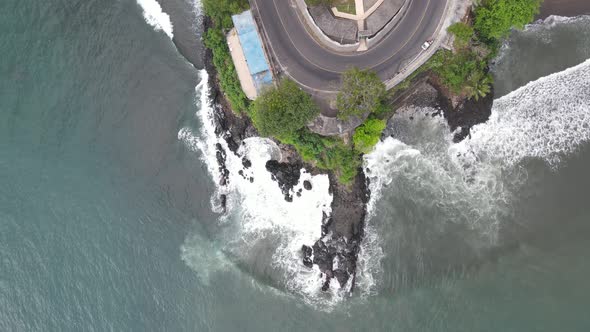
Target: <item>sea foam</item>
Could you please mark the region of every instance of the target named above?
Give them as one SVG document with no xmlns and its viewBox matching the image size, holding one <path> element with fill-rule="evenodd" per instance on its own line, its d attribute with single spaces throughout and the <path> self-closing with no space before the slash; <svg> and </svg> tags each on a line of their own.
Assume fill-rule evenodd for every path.
<svg viewBox="0 0 590 332">
<path fill-rule="evenodd" d="M 304 300 L 310 303 L 329 302 L 337 298 L 338 294 L 328 301 L 320 292 L 322 280 L 317 269 L 309 269 L 302 265 L 301 248 L 303 244 L 310 245 L 320 238 L 322 216 L 331 212 L 332 197 L 329 191 L 329 180 L 327 175 L 312 175 L 302 168 L 300 180 L 293 189 L 293 194 L 301 190 L 301 195 L 293 195 L 293 202 L 286 202 L 277 183 L 266 169 L 266 162 L 271 159 L 278 160 L 282 157 L 278 146 L 270 139 L 255 137 L 245 139 L 236 153 L 231 152 L 225 140 L 215 134 L 214 113 L 216 109 L 209 98 L 208 75 L 204 69 L 199 72 L 201 80 L 196 89 L 198 111 L 196 115 L 201 125 L 198 131 L 189 127 L 181 128 L 177 137 L 190 149 L 200 154 L 215 183 L 219 183 L 222 177 L 217 160 L 217 145 L 221 146 L 226 153 L 225 167 L 229 170 L 228 184 L 222 186 L 218 185 L 212 201 L 213 210 L 219 213 L 223 212 L 218 196 L 223 195 L 227 197 L 225 214 L 221 215 L 219 222 L 224 241 L 223 251 L 238 263 L 267 266 L 271 271 L 261 267 L 261 272 L 292 292 L 303 296 Z M 312 182 L 312 190 L 305 190 L 302 183 L 306 180 Z M 243 167 L 243 157 L 252 162 L 250 167 Z"/>
<path fill-rule="evenodd" d="M 157 31 L 162 31 L 172 39 L 173 37 L 173 26 L 169 15 L 164 12 L 163 11 L 159 3 L 155 0 L 136 0 L 143 10 L 143 15 L 146 22 L 153 27 Z"/>
<path fill-rule="evenodd" d="M 469 151 L 483 160 L 501 161 L 502 167 L 512 167 L 525 158 L 540 158 L 554 168 L 558 166 L 563 156 L 575 151 L 579 145 L 590 140 L 590 59 L 583 63 L 558 73 L 547 76 L 530 83 L 494 101 L 492 115 L 488 122 L 472 127 L 471 138 L 457 145 L 456 149 Z"/>
<path fill-rule="evenodd" d="M 443 118 L 430 116 L 434 109 L 416 109 L 411 113 L 397 114 L 391 122 L 395 135 L 377 144 L 373 152 L 365 156 L 364 166 L 370 181 L 371 199 L 368 206 L 367 232 L 374 245 L 365 244 L 358 261 L 366 261 L 363 268 L 376 278 L 382 276 L 383 270 L 377 266 L 384 255 L 377 259 L 375 245 L 387 248 L 388 261 L 398 267 L 393 276 L 386 276 L 391 287 L 395 288 L 421 273 L 428 273 L 429 266 L 436 263 L 432 258 L 440 255 L 436 248 L 445 244 L 459 232 L 464 250 L 472 251 L 465 257 L 476 258 L 497 246 L 502 222 L 510 217 L 518 188 L 525 184 L 527 173 L 523 163 L 529 159 L 541 160 L 555 170 L 562 165 L 565 158 L 590 141 L 590 60 L 576 66 L 534 81 L 495 101 L 489 121 L 472 128 L 471 137 L 457 144 L 452 143 L 453 136 Z M 401 211 L 413 206 L 409 215 Z M 452 262 L 454 257 L 445 257 Z"/>
</svg>

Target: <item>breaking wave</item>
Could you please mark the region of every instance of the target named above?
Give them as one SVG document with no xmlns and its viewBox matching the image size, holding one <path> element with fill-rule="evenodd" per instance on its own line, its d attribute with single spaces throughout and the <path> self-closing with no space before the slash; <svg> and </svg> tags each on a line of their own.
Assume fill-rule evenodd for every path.
<svg viewBox="0 0 590 332">
<path fill-rule="evenodd" d="M 143 10 L 143 15 L 146 22 L 153 27 L 157 31 L 162 31 L 172 39 L 173 37 L 173 26 L 169 15 L 164 12 L 163 11 L 159 3 L 155 0 L 137 0 L 138 5 L 140 5 Z"/>
<path fill-rule="evenodd" d="M 369 222 L 379 234 L 377 243 L 388 255 L 384 262 L 395 273 L 380 282 L 387 288 L 396 289 L 414 279 L 430 275 L 449 266 L 461 264 L 478 259 L 497 246 L 502 223 L 511 218 L 515 193 L 527 180 L 526 161 L 530 159 L 542 160 L 553 169 L 559 167 L 565 157 L 590 140 L 590 59 L 580 65 L 535 81 L 495 101 L 490 120 L 473 128 L 471 137 L 457 144 L 452 143 L 452 136 L 443 117 L 432 117 L 433 109 L 417 109 L 396 115 L 389 124 L 394 134 L 378 144 L 373 152 L 365 157 L 365 166 L 372 194 L 369 206 Z M 366 259 L 372 259 L 371 255 L 360 253 Z"/>
<path fill-rule="evenodd" d="M 499 97 L 507 94 L 532 81 L 577 65 L 590 57 L 590 16 L 567 17 L 551 16 L 546 19 L 530 24 L 522 31 L 518 30 L 512 33 L 510 39 L 503 44 L 498 56 L 494 61 L 492 68 L 493 75 L 497 78 L 495 84 L 495 96 Z"/>
<path fill-rule="evenodd" d="M 542 159 L 552 168 L 558 167 L 562 159 L 590 139 L 590 60 L 577 66 L 542 78 L 496 100 L 489 121 L 473 128 L 471 137 L 455 145 L 444 118 L 429 116 L 433 109 L 419 109 L 396 115 L 389 123 L 395 135 L 379 143 L 373 152 L 365 156 L 364 164 L 371 191 L 365 235 L 358 260 L 357 293 L 371 295 L 379 291 L 377 287 L 396 289 L 438 269 L 475 258 L 497 245 L 501 226 L 510 213 L 515 191 L 526 179 L 526 170 L 521 163 L 530 158 Z M 288 203 L 264 166 L 269 159 L 281 160 L 281 150 L 272 140 L 254 137 L 247 139 L 235 154 L 230 151 L 225 140 L 216 135 L 214 119 L 215 106 L 210 103 L 207 72 L 203 69 L 200 73 L 201 80 L 196 88 L 199 128 L 183 127 L 177 136 L 187 147 L 200 155 L 215 183 L 219 184 L 223 177 L 218 164 L 218 145 L 226 152 L 225 165 L 229 172 L 228 184 L 217 186 L 211 201 L 212 209 L 221 215 L 218 221 L 219 246 L 200 238 L 188 237 L 182 249 L 182 258 L 201 275 L 207 278 L 212 274 L 239 265 L 252 274 L 299 295 L 308 303 L 329 309 L 339 303 L 343 296 L 334 285 L 327 294 L 321 292 L 322 279 L 316 265 L 311 271 L 302 265 L 300 253 L 302 244 L 311 244 L 319 238 L 322 213 L 330 213 L 331 198 L 327 176 L 313 176 L 304 170 L 294 192 L 301 190 L 305 179 L 312 183 L 312 191 L 302 190 L 302 196 L 293 195 L 294 202 Z M 215 253 L 211 259 L 203 259 L 202 251 Z M 250 167 L 244 167 L 243 158 L 252 162 Z M 563 24 L 567 21 L 554 18 L 554 24 Z M 384 270 L 396 272 L 385 276 Z M 455 248 L 444 248 L 450 242 Z"/>
<path fill-rule="evenodd" d="M 213 210 L 221 214 L 219 224 L 223 253 L 237 264 L 244 266 L 255 275 L 263 279 L 270 279 L 272 283 L 302 296 L 307 303 L 324 305 L 336 302 L 343 297 L 334 287 L 331 295 L 321 294 L 322 279 L 316 265 L 312 270 L 302 265 L 301 248 L 303 244 L 311 244 L 321 237 L 321 223 L 323 215 L 331 212 L 332 197 L 329 191 L 329 180 L 327 175 L 312 175 L 303 168 L 298 184 L 293 189 L 293 202 L 287 202 L 277 183 L 272 178 L 265 165 L 268 160 L 281 160 L 281 151 L 273 141 L 265 138 L 255 137 L 245 139 L 236 153 L 231 152 L 225 140 L 216 134 L 214 118 L 215 106 L 210 102 L 207 72 L 203 69 L 200 73 L 201 80 L 196 88 L 198 109 L 197 116 L 201 125 L 198 131 L 189 127 L 181 128 L 177 137 L 191 150 L 199 153 L 215 183 L 220 184 L 222 177 L 217 158 L 219 145 L 226 152 L 225 165 L 229 173 L 226 185 L 218 185 L 212 200 Z M 190 257 L 191 245 L 187 242 L 183 248 L 183 257 Z M 304 189 L 303 184 L 304 180 L 312 183 L 311 191 Z M 243 166 L 246 159 L 252 163 L 250 167 Z M 226 196 L 225 208 L 219 198 Z"/>
<path fill-rule="evenodd" d="M 495 101 L 491 119 L 486 123 L 472 128 L 472 138 L 457 145 L 457 149 L 468 151 L 482 161 L 501 161 L 503 167 L 512 167 L 525 158 L 539 158 L 544 160 L 552 167 L 557 167 L 563 156 L 575 151 L 580 144 L 590 139 L 590 59 L 578 66 L 547 76 L 525 86 Z"/>
</svg>

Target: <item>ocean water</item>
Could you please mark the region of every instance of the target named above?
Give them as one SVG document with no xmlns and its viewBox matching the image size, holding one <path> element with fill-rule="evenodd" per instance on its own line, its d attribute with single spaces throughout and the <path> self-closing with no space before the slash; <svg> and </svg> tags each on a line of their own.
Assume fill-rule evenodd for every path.
<svg viewBox="0 0 590 332">
<path fill-rule="evenodd" d="M 214 144 L 226 144 L 214 135 L 206 72 L 202 70 L 198 2 L 187 0 L 25 1 L 7 0 L 0 3 L 0 74 L 0 322 L 1 331 L 74 331 L 97 330 L 149 331 L 376 330 L 399 331 L 587 331 L 590 327 L 587 308 L 590 242 L 589 177 L 590 153 L 590 63 L 589 18 L 538 23 L 512 36 L 494 67 L 499 95 L 490 121 L 473 129 L 472 139 L 452 145 L 447 126 L 437 117 L 401 114 L 391 121 L 396 134 L 383 142 L 364 161 L 373 182 L 367 236 L 361 255 L 358 293 L 348 299 L 334 289 L 325 294 L 318 292 L 318 271 L 309 271 L 299 264 L 298 248 L 318 238 L 322 213 L 329 213 L 331 199 L 326 176 L 302 174 L 314 187 L 288 204 L 264 168 L 265 161 L 281 154 L 272 141 L 252 137 L 236 155 L 228 153 L 229 185 L 219 187 Z M 220 194 L 228 195 L 228 213 L 221 213 Z M 526 66 L 515 66 L 514 57 L 530 58 Z M 253 165 L 245 171 L 240 162 L 245 155 Z"/>
</svg>

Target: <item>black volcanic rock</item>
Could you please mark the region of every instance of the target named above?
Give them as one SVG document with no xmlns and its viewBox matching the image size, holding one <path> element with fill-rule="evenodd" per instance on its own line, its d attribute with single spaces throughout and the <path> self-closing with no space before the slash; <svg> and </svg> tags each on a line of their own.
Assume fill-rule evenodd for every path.
<svg viewBox="0 0 590 332">
<path fill-rule="evenodd" d="M 437 108 L 441 110 L 451 130 L 454 131 L 460 128 L 460 129 L 455 135 L 453 139 L 455 143 L 459 142 L 470 135 L 470 131 L 472 127 L 478 124 L 485 123 L 490 117 L 493 104 L 494 96 L 493 90 L 486 96 L 477 100 L 473 99 L 463 99 L 454 108 L 451 101 L 445 96 L 443 92 L 438 89 L 438 96 L 436 104 Z M 440 111 L 431 115 L 433 116 L 440 115 Z"/>
<path fill-rule="evenodd" d="M 353 281 L 352 285 L 354 289 L 358 254 L 360 250 L 360 244 L 364 235 L 364 221 L 366 213 L 366 204 L 369 198 L 369 193 L 367 187 L 367 181 L 363 173 L 359 172 L 350 188 L 339 184 L 331 173 L 330 176 L 331 190 L 333 197 L 331 216 L 323 214 L 321 238 L 312 245 L 313 264 L 317 264 L 325 279 L 321 290 L 328 290 L 331 278 L 337 278 L 340 287 L 344 287 L 352 277 Z M 310 258 L 308 246 L 303 246 L 304 264 L 309 264 L 308 260 Z"/>
<path fill-rule="evenodd" d="M 220 143 L 216 143 L 216 159 L 218 164 L 218 168 L 221 175 L 221 177 L 219 183 L 220 186 L 226 186 L 229 181 L 229 171 L 225 165 L 226 159 L 227 156 L 225 151 Z"/>
<path fill-rule="evenodd" d="M 222 213 L 226 213 L 227 211 L 227 195 L 223 194 L 222 194 L 219 196 L 220 200 L 220 204 L 222 209 Z"/>
<path fill-rule="evenodd" d="M 470 135 L 471 128 L 476 125 L 487 121 L 491 115 L 492 106 L 494 97 L 492 92 L 485 97 L 478 99 L 480 100 L 469 99 L 462 101 L 454 111 L 444 113 L 447 120 L 452 131 L 460 127 L 461 131 L 455 134 L 453 140 L 455 143 L 460 141 Z"/>
<path fill-rule="evenodd" d="M 247 169 L 251 167 L 252 165 L 251 161 L 249 160 L 245 157 L 243 158 L 242 159 L 242 165 Z"/>
<path fill-rule="evenodd" d="M 291 202 L 293 198 L 291 192 L 294 186 L 298 183 L 300 178 L 302 165 L 298 163 L 281 163 L 275 160 L 271 160 L 266 163 L 266 168 L 272 175 L 273 180 L 277 181 L 286 201 Z"/>
<path fill-rule="evenodd" d="M 322 289 L 327 290 L 332 279 L 336 278 L 342 287 L 352 279 L 354 284 L 359 246 L 363 236 L 363 228 L 368 194 L 364 175 L 361 171 L 352 185 L 348 187 L 339 185 L 335 175 L 330 173 L 330 183 L 329 192 L 333 195 L 332 212 L 330 216 L 324 214 L 321 225 L 321 238 L 314 243 L 302 247 L 302 264 L 308 267 L 318 264 L 324 278 Z M 210 50 L 205 50 L 205 66 L 209 74 L 210 96 L 212 100 L 214 117 L 215 133 L 225 141 L 227 145 L 218 144 L 216 154 L 217 160 L 222 177 L 221 181 L 224 186 L 229 180 L 229 172 L 225 166 L 227 154 L 233 153 L 238 157 L 238 151 L 245 138 L 257 136 L 257 132 L 249 118 L 236 113 L 231 108 L 220 87 L 218 77 L 212 62 L 212 54 Z M 278 184 L 287 201 L 292 201 L 293 187 L 299 183 L 302 169 L 304 165 L 300 157 L 292 147 L 278 143 L 281 149 L 282 160 L 287 162 L 270 161 L 265 165 L 272 177 Z M 304 164 L 311 174 L 326 174 L 318 169 L 312 165 Z M 251 167 L 251 162 L 246 159 L 241 159 L 244 169 Z M 205 28 L 212 27 L 212 21 L 205 16 L 204 22 Z M 228 197 L 223 194 L 220 198 L 222 207 L 227 204 Z M 312 190 L 311 182 L 305 181 L 302 186 L 307 190 Z M 244 170 L 240 170 L 239 174 L 246 179 L 254 180 L 248 176 Z"/>
<path fill-rule="evenodd" d="M 303 263 L 306 267 L 311 268 L 312 268 L 313 264 L 312 257 L 313 253 L 313 249 L 311 247 L 304 245 L 302 247 L 303 259 Z"/>
</svg>

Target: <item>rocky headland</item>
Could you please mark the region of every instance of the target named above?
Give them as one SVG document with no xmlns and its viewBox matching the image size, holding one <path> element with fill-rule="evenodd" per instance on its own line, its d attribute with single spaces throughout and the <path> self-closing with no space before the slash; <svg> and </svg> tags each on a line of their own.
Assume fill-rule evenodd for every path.
<svg viewBox="0 0 590 332">
<path fill-rule="evenodd" d="M 295 195 L 303 195 L 302 191 L 294 192 L 293 188 L 299 182 L 302 168 L 306 169 L 312 174 L 328 174 L 330 181 L 330 192 L 333 197 L 330 215 L 324 215 L 321 224 L 321 237 L 314 243 L 302 244 L 302 264 L 310 268 L 317 264 L 324 278 L 322 290 L 327 290 L 334 278 L 342 288 L 350 292 L 354 290 L 358 255 L 363 238 L 367 204 L 370 196 L 367 179 L 361 169 L 351 185 L 343 185 L 338 182 L 335 174 L 321 170 L 303 161 L 293 147 L 276 142 L 281 150 L 281 160 L 269 160 L 266 165 L 272 179 L 276 181 L 287 201 L 292 201 Z M 472 126 L 487 120 L 491 112 L 492 96 L 483 98 L 478 101 L 452 98 L 428 75 L 423 75 L 408 89 L 391 99 L 390 106 L 393 110 L 401 110 L 408 107 L 429 107 L 439 110 L 433 116 L 445 116 L 452 131 L 460 128 L 455 137 L 457 141 L 467 137 Z M 221 177 L 219 185 L 224 186 L 229 180 L 229 171 L 225 165 L 227 153 L 236 153 L 245 138 L 259 136 L 249 117 L 237 115 L 232 109 L 221 91 L 216 70 L 211 60 L 212 55 L 210 50 L 205 50 L 205 67 L 209 74 L 210 94 L 215 111 L 214 119 L 216 135 L 225 140 L 230 151 L 225 151 L 221 144 L 217 144 L 217 161 Z M 242 159 L 243 168 L 248 168 L 251 164 L 249 160 Z M 224 212 L 226 199 L 222 193 L 220 200 Z M 303 183 L 305 190 L 311 190 L 311 183 Z M 210 21 L 204 19 L 205 30 Z M 392 135 L 386 131 L 383 136 Z"/>
</svg>

